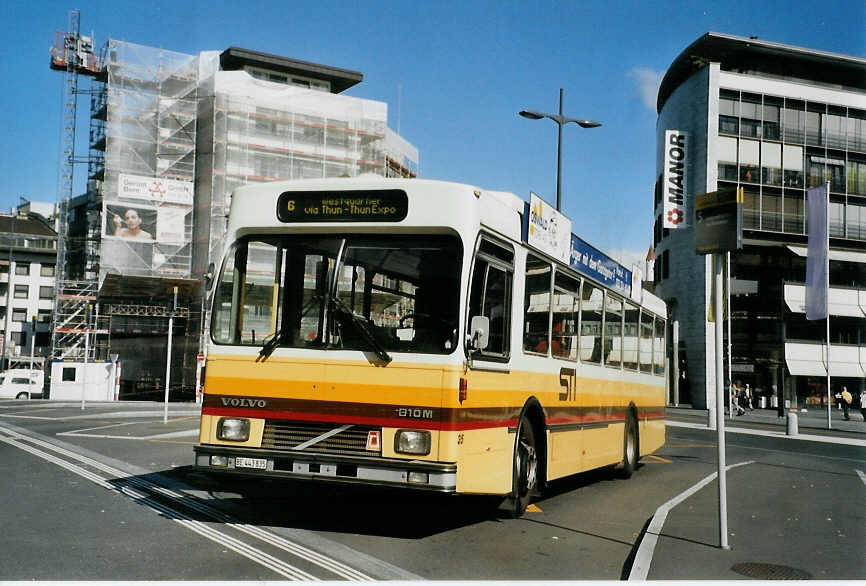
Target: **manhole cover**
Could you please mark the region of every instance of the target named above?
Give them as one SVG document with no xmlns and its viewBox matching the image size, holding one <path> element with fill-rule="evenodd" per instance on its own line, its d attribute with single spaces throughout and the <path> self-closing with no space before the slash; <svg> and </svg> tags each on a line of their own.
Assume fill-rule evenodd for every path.
<svg viewBox="0 0 866 586">
<path fill-rule="evenodd" d="M 742 575 L 753 578 L 767 580 L 786 580 L 811 579 L 812 575 L 806 571 L 786 566 L 764 563 L 739 563 L 732 566 L 732 570 Z"/>
</svg>

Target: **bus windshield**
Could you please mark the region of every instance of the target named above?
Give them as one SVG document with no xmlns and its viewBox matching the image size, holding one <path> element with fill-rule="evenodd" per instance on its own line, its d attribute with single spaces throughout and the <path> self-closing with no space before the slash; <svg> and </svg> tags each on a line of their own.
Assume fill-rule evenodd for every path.
<svg viewBox="0 0 866 586">
<path fill-rule="evenodd" d="M 393 352 L 451 353 L 457 346 L 459 286 L 463 245 L 456 236 L 412 235 L 306 235 L 249 237 L 237 242 L 227 257 L 215 294 L 213 309 L 212 336 L 217 344 L 260 346 L 268 353 L 277 347 L 363 350 L 376 353 L 382 358 Z"/>
</svg>

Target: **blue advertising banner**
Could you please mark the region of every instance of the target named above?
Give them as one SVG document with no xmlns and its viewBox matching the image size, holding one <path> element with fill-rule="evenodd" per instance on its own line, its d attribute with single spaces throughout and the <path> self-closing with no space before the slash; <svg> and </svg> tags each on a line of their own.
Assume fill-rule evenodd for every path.
<svg viewBox="0 0 866 586">
<path fill-rule="evenodd" d="M 575 235 L 570 233 L 570 253 L 567 260 L 570 267 L 582 274 L 595 280 L 627 297 L 631 296 L 632 288 L 632 272 L 617 262 Z M 538 223 L 539 210 L 547 216 L 560 219 L 560 224 L 570 231 L 571 222 L 567 217 L 555 212 L 548 206 L 542 210 L 539 200 L 532 199 L 533 208 L 529 203 L 525 203 L 522 227 L 522 240 L 529 245 L 555 258 L 565 261 L 564 254 L 561 255 L 563 244 L 553 245 L 548 240 L 541 240 L 532 234 L 532 222 Z"/>
<path fill-rule="evenodd" d="M 571 235 L 571 243 L 570 266 L 577 271 L 589 277 L 594 279 L 626 296 L 630 295 L 632 287 L 632 272 L 620 264 L 573 234 Z"/>
</svg>

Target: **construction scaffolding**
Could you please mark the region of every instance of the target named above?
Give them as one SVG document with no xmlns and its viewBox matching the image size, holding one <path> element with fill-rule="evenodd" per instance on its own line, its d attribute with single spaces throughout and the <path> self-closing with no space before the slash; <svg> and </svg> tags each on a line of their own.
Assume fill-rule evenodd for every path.
<svg viewBox="0 0 866 586">
<path fill-rule="evenodd" d="M 58 279 L 52 345 L 54 359 L 82 357 L 87 345 L 89 358 L 104 359 L 118 354 L 124 363 L 121 393 L 144 398 L 158 386 L 164 355 L 159 350 L 169 317 L 180 318 L 175 361 L 185 387 L 196 380 L 197 355 L 203 350 L 208 312 L 201 279 L 221 260 L 232 191 L 243 184 L 289 179 L 353 176 L 372 173 L 384 177 L 416 177 L 419 151 L 387 128 L 387 103 L 336 94 L 363 78 L 359 73 L 335 70 L 323 74 L 320 67 L 239 49 L 191 55 L 110 39 L 96 55 L 92 39 L 78 34 L 78 11 L 71 11 L 68 32 L 59 33 L 51 55 L 51 69 L 65 72 L 63 162 L 58 190 Z M 78 93 L 90 94 L 89 154 L 84 160 L 75 158 L 75 111 Z M 86 192 L 72 198 L 72 164 L 88 164 Z M 167 300 L 166 285 L 182 283 L 180 307 L 171 311 L 161 305 Z M 279 68 L 300 67 L 306 77 L 297 84 Z M 78 91 L 78 75 L 91 77 L 91 90 Z M 225 62 L 231 71 L 221 70 L 227 52 L 232 58 Z"/>
<path fill-rule="evenodd" d="M 198 61 L 197 57 L 110 39 L 107 46 L 105 67 L 107 74 L 102 92 L 93 96 L 91 148 L 103 152 L 102 162 L 94 168 L 91 176 L 100 205 L 99 226 L 100 247 L 98 277 L 101 282 L 107 273 L 148 276 L 189 276 L 191 267 L 193 216 L 193 192 Z"/>
<path fill-rule="evenodd" d="M 370 173 L 382 176 L 412 177 L 417 169 L 418 150 L 387 129 L 387 104 L 288 84 L 258 79 L 246 71 L 215 71 L 200 84 L 196 181 L 196 214 L 199 219 L 196 229 L 194 274 L 204 274 L 209 263 L 220 263 L 232 191 L 241 185 L 291 179 L 347 177 Z M 210 218 L 208 225 L 203 225 L 202 218 Z M 202 61 L 203 71 L 208 62 Z"/>
</svg>

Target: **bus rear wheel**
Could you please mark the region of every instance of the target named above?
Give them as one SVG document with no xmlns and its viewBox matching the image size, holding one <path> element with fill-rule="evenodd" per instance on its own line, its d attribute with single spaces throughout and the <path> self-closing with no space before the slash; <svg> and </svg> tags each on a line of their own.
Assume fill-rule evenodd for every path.
<svg viewBox="0 0 866 586">
<path fill-rule="evenodd" d="M 529 418 L 522 416 L 518 427 L 513 462 L 513 477 L 512 492 L 507 502 L 508 511 L 513 518 L 517 518 L 523 515 L 533 495 L 538 487 L 538 475 L 539 465 L 534 430 Z"/>
<path fill-rule="evenodd" d="M 638 459 L 638 444 L 637 427 L 635 419 L 631 414 L 626 419 L 623 443 L 623 457 L 620 468 L 620 476 L 623 478 L 630 478 L 636 468 Z"/>
</svg>

